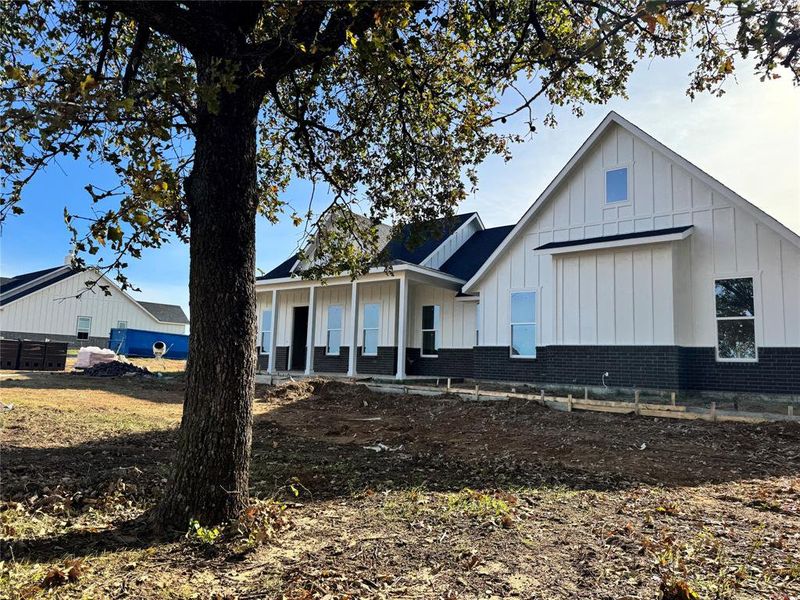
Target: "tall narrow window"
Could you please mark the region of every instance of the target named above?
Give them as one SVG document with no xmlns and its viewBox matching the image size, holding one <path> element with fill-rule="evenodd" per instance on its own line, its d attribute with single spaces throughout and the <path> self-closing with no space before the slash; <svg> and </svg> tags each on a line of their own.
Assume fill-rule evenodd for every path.
<svg viewBox="0 0 800 600">
<path fill-rule="evenodd" d="M 481 312 L 481 305 L 479 301 L 476 305 L 476 311 L 475 334 L 475 346 L 480 345 L 480 334 Z"/>
<path fill-rule="evenodd" d="M 92 318 L 87 316 L 77 316 L 77 328 L 76 335 L 77 339 L 81 340 L 88 339 L 90 334 Z"/>
<path fill-rule="evenodd" d="M 623 168 L 613 169 L 606 171 L 606 204 L 620 203 L 628 201 L 628 170 L 626 166 Z"/>
<path fill-rule="evenodd" d="M 531 291 L 511 292 L 511 356 L 518 358 L 534 358 L 536 354 L 536 293 Z"/>
<path fill-rule="evenodd" d="M 380 304 L 376 303 L 364 304 L 363 329 L 363 336 L 362 355 L 377 355 L 378 351 L 379 328 L 380 314 Z"/>
<path fill-rule="evenodd" d="M 440 312 L 440 305 L 426 305 L 422 307 L 422 356 L 436 356 L 439 348 Z"/>
<path fill-rule="evenodd" d="M 341 305 L 329 305 L 328 310 L 327 337 L 326 354 L 331 355 L 339 355 L 341 346 L 342 332 L 343 310 Z"/>
<path fill-rule="evenodd" d="M 269 354 L 271 350 L 272 338 L 272 309 L 262 311 L 261 336 L 261 354 Z"/>
<path fill-rule="evenodd" d="M 754 295 L 752 278 L 733 278 L 716 280 L 715 285 L 715 297 L 717 328 L 717 356 L 719 360 L 744 361 L 752 361 L 757 359 L 757 351 L 755 335 Z"/>
</svg>

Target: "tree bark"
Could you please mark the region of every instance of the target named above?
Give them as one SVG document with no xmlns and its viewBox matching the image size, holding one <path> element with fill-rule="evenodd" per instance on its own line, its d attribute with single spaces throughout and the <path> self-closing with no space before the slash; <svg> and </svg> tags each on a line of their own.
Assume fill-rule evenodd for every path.
<svg viewBox="0 0 800 600">
<path fill-rule="evenodd" d="M 201 101 L 196 129 L 195 162 L 186 186 L 190 220 L 190 284 L 191 331 L 184 409 L 179 435 L 178 450 L 167 492 L 155 515 L 159 525 L 185 531 L 192 518 L 204 525 L 217 524 L 234 518 L 247 503 L 256 361 L 255 344 L 257 324 L 255 289 L 256 129 L 260 96 L 241 85 L 232 93 L 220 92 L 219 108 L 212 112 Z M 210 67 L 198 60 L 198 80 L 209 80 Z"/>
</svg>

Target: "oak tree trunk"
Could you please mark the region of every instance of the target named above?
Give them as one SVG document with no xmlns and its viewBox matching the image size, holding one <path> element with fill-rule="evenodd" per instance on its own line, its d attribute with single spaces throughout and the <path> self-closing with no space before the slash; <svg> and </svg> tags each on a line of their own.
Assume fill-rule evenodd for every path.
<svg viewBox="0 0 800 600">
<path fill-rule="evenodd" d="M 259 96 L 241 87 L 232 93 L 220 92 L 219 106 L 212 112 L 207 105 L 200 106 L 196 131 L 195 160 L 186 191 L 190 217 L 190 293 L 191 329 L 185 400 L 176 456 L 168 489 L 156 516 L 160 525 L 185 531 L 190 520 L 195 519 L 203 525 L 217 524 L 234 518 L 247 503 L 252 429 L 252 407 L 256 367 L 255 344 L 257 324 L 255 292 L 256 132 Z M 198 79 L 203 81 L 203 64 L 198 63 Z"/>
</svg>

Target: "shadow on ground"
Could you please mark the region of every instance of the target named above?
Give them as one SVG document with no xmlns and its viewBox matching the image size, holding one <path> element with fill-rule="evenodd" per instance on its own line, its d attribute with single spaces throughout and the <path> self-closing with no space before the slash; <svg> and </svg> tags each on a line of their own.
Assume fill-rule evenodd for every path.
<svg viewBox="0 0 800 600">
<path fill-rule="evenodd" d="M 360 386 L 319 382 L 298 384 L 294 392 L 270 392 L 259 401 L 254 426 L 251 486 L 253 496 L 293 498 L 290 486 L 300 490 L 304 504 L 351 497 L 364 491 L 407 490 L 421 487 L 431 491 L 560 487 L 572 490 L 618 491 L 646 484 L 670 488 L 799 475 L 800 426 L 788 422 L 760 426 L 673 421 L 591 413 L 562 413 L 523 402 L 481 404 L 423 397 L 377 395 Z M 15 541 L 3 549 L 3 556 L 40 562 L 67 556 L 79 556 L 124 548 L 146 547 L 171 538 L 162 532 L 151 532 L 139 513 L 162 494 L 175 448 L 176 431 L 162 430 L 100 439 L 70 447 L 48 448 L 10 447 L 3 450 L 3 501 L 36 503 L 38 498 L 51 498 L 56 493 L 72 515 L 96 509 L 110 498 L 139 508 L 135 519 L 120 518 L 114 528 L 93 532 L 72 532 L 56 537 Z"/>
</svg>

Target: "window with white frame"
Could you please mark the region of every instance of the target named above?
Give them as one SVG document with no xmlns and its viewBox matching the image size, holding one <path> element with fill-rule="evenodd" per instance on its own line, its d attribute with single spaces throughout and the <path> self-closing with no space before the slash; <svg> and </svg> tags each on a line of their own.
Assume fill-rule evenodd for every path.
<svg viewBox="0 0 800 600">
<path fill-rule="evenodd" d="M 341 305 L 331 305 L 328 307 L 327 334 L 326 355 L 339 355 L 341 346 L 342 335 L 343 309 Z"/>
<path fill-rule="evenodd" d="M 363 332 L 362 355 L 377 355 L 378 350 L 380 312 L 380 304 L 376 303 L 364 304 L 363 325 Z"/>
<path fill-rule="evenodd" d="M 422 308 L 422 356 L 437 356 L 439 347 L 440 327 L 440 305 L 424 305 Z"/>
<path fill-rule="evenodd" d="M 629 200 L 628 179 L 628 167 L 612 169 L 606 171 L 606 203 L 610 204 L 626 202 Z"/>
<path fill-rule="evenodd" d="M 715 280 L 715 303 L 717 327 L 717 356 L 718 360 L 741 361 L 752 361 L 757 360 L 757 351 L 755 334 L 754 294 L 753 277 L 721 279 Z"/>
<path fill-rule="evenodd" d="M 92 317 L 86 316 L 78 316 L 77 319 L 76 336 L 78 340 L 88 339 L 90 333 L 91 327 Z"/>
<path fill-rule="evenodd" d="M 511 356 L 517 358 L 534 358 L 536 354 L 536 294 L 532 291 L 511 292 Z"/>
<path fill-rule="evenodd" d="M 127 329 L 128 327 L 128 322 L 123 320 L 121 320 L 117 322 L 117 328 L 120 329 Z"/>
<path fill-rule="evenodd" d="M 479 301 L 476 305 L 476 311 L 475 334 L 475 344 L 476 346 L 480 344 L 480 334 L 481 312 L 481 305 Z"/>
<path fill-rule="evenodd" d="M 261 334 L 261 339 L 260 350 L 261 354 L 269 354 L 271 349 L 272 337 L 272 312 L 271 308 L 266 310 L 262 311 Z"/>
</svg>

